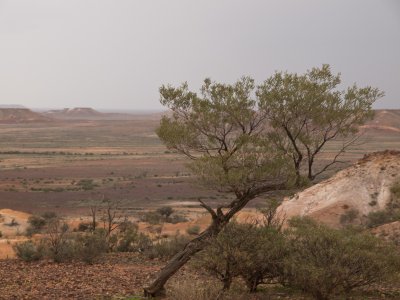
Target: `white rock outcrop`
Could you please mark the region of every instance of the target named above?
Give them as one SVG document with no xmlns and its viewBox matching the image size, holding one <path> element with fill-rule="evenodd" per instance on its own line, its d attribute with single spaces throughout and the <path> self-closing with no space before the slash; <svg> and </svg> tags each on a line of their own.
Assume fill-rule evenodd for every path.
<svg viewBox="0 0 400 300">
<path fill-rule="evenodd" d="M 391 197 L 390 189 L 396 180 L 400 180 L 400 151 L 385 151 L 369 154 L 352 166 L 341 171 L 329 179 L 321 182 L 301 192 L 290 198 L 285 199 L 282 204 L 278 209 L 279 214 L 284 215 L 287 220 L 294 216 L 309 216 L 319 221 L 332 226 L 340 226 L 340 217 L 349 210 L 353 209 L 358 211 L 360 217 L 364 216 L 373 211 L 384 209 Z"/>
</svg>

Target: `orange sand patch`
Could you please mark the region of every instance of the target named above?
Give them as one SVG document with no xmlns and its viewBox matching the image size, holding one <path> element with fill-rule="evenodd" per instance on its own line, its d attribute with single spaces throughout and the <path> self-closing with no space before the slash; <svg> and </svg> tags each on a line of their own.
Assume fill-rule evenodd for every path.
<svg viewBox="0 0 400 300">
<path fill-rule="evenodd" d="M 0 231 L 2 232 L 3 238 L 14 237 L 20 235 L 24 233 L 28 225 L 27 223 L 28 219 L 30 216 L 30 214 L 23 212 L 13 210 L 9 209 L 1 209 L 0 212 Z M 13 220 L 19 225 L 13 226 L 9 226 L 6 224 L 10 224 Z"/>
</svg>

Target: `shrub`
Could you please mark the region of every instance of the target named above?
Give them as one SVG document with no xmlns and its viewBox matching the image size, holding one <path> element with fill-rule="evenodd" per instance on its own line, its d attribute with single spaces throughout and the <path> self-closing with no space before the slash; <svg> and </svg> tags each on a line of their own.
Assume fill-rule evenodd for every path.
<svg viewBox="0 0 400 300">
<path fill-rule="evenodd" d="M 130 224 L 132 225 L 122 227 L 118 238 L 116 250 L 120 252 L 143 252 L 147 250 L 151 247 L 152 243 L 149 237 L 142 233 L 138 232 L 138 226 L 135 224 Z"/>
<path fill-rule="evenodd" d="M 382 210 L 380 211 L 372 212 L 367 215 L 366 224 L 367 227 L 370 228 L 376 227 L 385 224 L 395 221 L 399 219 L 400 219 L 400 216 L 393 211 L 391 210 Z"/>
<path fill-rule="evenodd" d="M 394 183 L 390 190 L 391 190 L 392 195 L 400 199 L 400 181 L 398 181 Z"/>
<path fill-rule="evenodd" d="M 51 258 L 56 262 L 61 262 L 68 261 L 73 259 L 75 255 L 75 249 L 73 240 L 69 238 L 69 228 L 67 224 L 59 219 L 55 219 L 50 222 L 47 227 L 46 238 L 44 239 L 47 245 L 49 256 Z"/>
<path fill-rule="evenodd" d="M 91 222 L 82 222 L 78 224 L 77 232 L 78 231 L 83 232 L 90 232 L 94 230 L 93 227 L 93 223 Z M 97 226 L 97 221 L 96 224 Z"/>
<path fill-rule="evenodd" d="M 200 226 L 196 225 L 192 226 L 188 228 L 187 228 L 186 232 L 190 235 L 198 235 L 200 232 Z"/>
<path fill-rule="evenodd" d="M 161 215 L 156 212 L 152 211 L 144 213 L 141 217 L 140 216 L 141 221 L 146 222 L 152 225 L 156 225 L 161 223 L 164 219 Z"/>
<path fill-rule="evenodd" d="M 188 220 L 186 217 L 180 214 L 176 214 L 172 215 L 172 216 L 168 218 L 167 222 L 170 223 L 175 224 L 185 222 L 189 221 Z"/>
<path fill-rule="evenodd" d="M 315 299 L 328 299 L 335 294 L 347 294 L 353 289 L 381 282 L 394 273 L 399 264 L 399 258 L 393 245 L 387 243 L 371 235 L 359 232 L 352 229 L 336 230 L 307 219 L 295 218 L 290 223 L 291 227 L 286 233 L 289 239 L 289 246 L 290 254 L 285 261 L 285 270 L 282 283 L 291 285 L 311 294 Z"/>
<path fill-rule="evenodd" d="M 146 251 L 144 253 L 148 258 L 152 259 L 157 258 L 164 259 L 168 259 L 172 257 L 181 250 L 182 250 L 189 240 L 188 237 L 181 235 L 175 235 L 174 237 L 160 240 L 156 242 Z"/>
<path fill-rule="evenodd" d="M 349 209 L 351 210 L 347 210 L 344 214 L 340 216 L 340 223 L 343 225 L 349 225 L 353 223 L 357 218 L 359 215 L 359 211 L 355 209 Z"/>
<path fill-rule="evenodd" d="M 24 242 L 18 243 L 13 246 L 16 256 L 24 261 L 28 262 L 40 260 L 44 255 L 44 248 L 43 244 L 37 244 L 32 241 L 33 240 L 29 240 Z"/>
<path fill-rule="evenodd" d="M 28 218 L 28 222 L 29 226 L 27 228 L 26 232 L 27 236 L 31 236 L 36 233 L 38 233 L 45 227 L 46 223 L 46 219 L 45 219 L 42 217 L 35 215 L 33 215 Z"/>
<path fill-rule="evenodd" d="M 58 218 L 57 214 L 56 213 L 52 211 L 47 211 L 49 212 L 45 212 L 41 214 L 41 217 L 46 220 L 50 220 Z"/>
<path fill-rule="evenodd" d="M 235 277 L 241 277 L 245 282 L 250 292 L 255 292 L 258 285 L 264 282 L 272 280 L 280 276 L 283 272 L 283 265 L 284 259 L 287 253 L 283 234 L 276 229 L 268 226 L 257 226 L 254 224 L 240 224 L 233 222 L 225 227 L 215 240 L 212 240 L 207 248 L 196 257 L 195 264 L 196 264 L 221 281 L 225 290 L 230 288 L 231 283 Z"/>
<path fill-rule="evenodd" d="M 93 179 L 82 179 L 76 184 L 80 187 L 85 191 L 92 190 L 96 187 L 98 186 L 98 185 L 94 183 Z"/>
<path fill-rule="evenodd" d="M 107 238 L 104 232 L 95 230 L 93 233 L 89 233 L 82 235 L 78 235 L 75 240 L 75 252 L 73 256 L 74 257 L 83 261 L 90 264 L 94 263 L 95 261 L 108 251 L 108 243 Z"/>
<path fill-rule="evenodd" d="M 170 286 L 168 293 L 171 299 L 178 300 L 194 300 L 215 299 L 221 299 L 221 289 L 217 284 L 213 284 L 208 282 L 201 282 L 190 280 L 185 280 L 172 283 Z"/>
<path fill-rule="evenodd" d="M 157 209 L 157 213 L 164 217 L 166 219 L 170 217 L 174 211 L 172 208 L 173 207 L 167 206 L 163 206 L 165 207 L 161 207 Z"/>
</svg>

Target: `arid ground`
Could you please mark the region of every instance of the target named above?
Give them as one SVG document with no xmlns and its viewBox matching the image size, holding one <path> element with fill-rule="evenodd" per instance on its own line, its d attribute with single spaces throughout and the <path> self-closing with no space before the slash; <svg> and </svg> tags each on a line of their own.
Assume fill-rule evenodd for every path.
<svg viewBox="0 0 400 300">
<path fill-rule="evenodd" d="M 0 258 L 13 257 L 11 245 L 20 240 L 15 231 L 23 232 L 29 215 L 52 211 L 70 220 L 71 224 L 89 217 L 89 206 L 100 199 L 106 198 L 120 201 L 123 212 L 135 219 L 143 212 L 167 205 L 172 206 L 188 219 L 189 222 L 163 225 L 162 232 L 172 234 L 195 224 L 204 228 L 210 220 L 199 207 L 197 200 L 200 197 L 209 204 L 225 201 L 228 196 L 200 186 L 185 167 L 186 159 L 163 146 L 154 132 L 159 122 L 159 116 L 149 115 L 130 120 L 62 120 L 39 123 L 0 124 L 0 212 L 4 219 L 2 225 L 3 239 L 0 239 Z M 29 286 L 53 281 L 47 277 L 33 275 L 42 270 L 51 270 L 52 277 L 57 277 L 58 266 L 44 263 L 28 264 L 6 260 L 0 262 L 0 278 L 9 278 L 0 284 L 0 299 L 52 299 L 57 298 L 86 299 L 88 295 L 101 297 L 109 295 L 118 295 L 118 289 L 124 289 L 121 295 L 140 293 L 142 285 L 162 264 L 161 262 L 123 263 L 119 259 L 111 268 L 109 264 L 91 266 L 79 275 L 81 279 L 69 275 L 82 267 L 78 264 L 64 266 L 63 275 L 66 281 L 60 284 L 58 291 L 56 285 L 39 289 Z M 342 159 L 346 163 L 339 164 L 326 177 L 341 168 L 347 166 L 366 153 L 388 149 L 400 149 L 400 133 L 391 129 L 387 130 L 376 125 L 364 128 L 365 133 L 354 147 L 346 152 Z M 321 159 L 331 159 L 340 142 L 329 144 Z M 242 215 L 243 219 L 254 212 L 254 208 L 262 204 L 265 199 L 256 199 Z M 20 225 L 12 232 L 8 232 L 4 224 L 15 218 Z M 102 290 L 92 286 L 94 280 L 107 281 L 103 286 L 110 286 L 109 290 Z M 82 283 L 82 291 L 72 291 L 76 286 L 71 280 Z M 111 273 L 113 278 L 105 279 L 100 274 Z M 141 223 L 140 228 L 146 231 L 146 224 Z M 112 288 L 115 278 L 120 283 Z M 65 290 L 71 290 L 69 295 Z M 25 270 L 22 274 L 19 270 Z"/>
</svg>

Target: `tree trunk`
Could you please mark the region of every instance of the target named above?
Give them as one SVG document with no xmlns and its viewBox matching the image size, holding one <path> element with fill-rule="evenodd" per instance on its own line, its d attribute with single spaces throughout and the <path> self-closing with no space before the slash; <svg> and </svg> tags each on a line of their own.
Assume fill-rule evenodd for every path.
<svg viewBox="0 0 400 300">
<path fill-rule="evenodd" d="M 210 226 L 203 232 L 199 236 L 192 240 L 186 245 L 184 249 L 175 255 L 168 263 L 159 273 L 155 281 L 148 287 L 144 288 L 144 293 L 145 297 L 152 297 L 161 296 L 165 294 L 164 286 L 167 281 L 171 277 L 194 256 L 198 252 L 204 249 L 207 245 L 207 241 L 217 235 L 223 228 L 229 220 L 224 215 L 218 218 L 214 218 Z"/>
<path fill-rule="evenodd" d="M 274 190 L 278 190 L 286 187 L 286 182 L 276 182 L 253 190 L 241 195 L 237 195 L 236 200 L 232 201 L 230 205 L 224 207 L 229 209 L 225 214 L 221 211 L 223 207 L 220 207 L 215 211 L 200 200 L 201 206 L 207 210 L 212 215 L 212 222 L 210 226 L 197 237 L 186 244 L 183 250 L 176 254 L 159 273 L 155 281 L 148 287 L 144 288 L 144 293 L 145 297 L 155 297 L 165 294 L 164 286 L 167 281 L 198 252 L 205 248 L 209 240 L 217 236 L 230 220 L 233 217 L 242 209 L 246 206 L 249 201 L 261 194 Z"/>
</svg>

